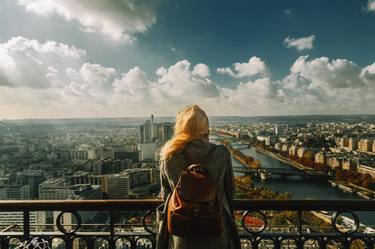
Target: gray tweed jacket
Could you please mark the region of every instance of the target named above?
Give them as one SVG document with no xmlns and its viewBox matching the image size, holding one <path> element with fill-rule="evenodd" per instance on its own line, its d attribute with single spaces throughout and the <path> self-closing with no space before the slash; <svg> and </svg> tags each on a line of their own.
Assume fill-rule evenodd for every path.
<svg viewBox="0 0 375 249">
<path fill-rule="evenodd" d="M 218 145 L 215 150 L 209 163 L 205 165 L 211 177 L 218 185 L 219 194 L 221 197 L 223 208 L 225 224 L 223 233 L 218 237 L 199 239 L 188 239 L 172 235 L 168 235 L 168 249 L 236 249 L 241 248 L 237 229 L 232 217 L 228 202 L 232 200 L 234 196 L 235 190 L 234 178 L 230 153 L 228 149 L 222 145 Z M 160 162 L 161 194 L 162 198 L 165 200 L 170 192 L 174 189 L 179 179 L 181 171 L 185 169 L 188 165 L 182 153 L 178 152 L 173 155 L 169 160 Z M 190 154 L 193 159 L 199 159 L 207 154 L 214 145 L 202 140 L 194 140 L 186 145 L 185 150 Z"/>
</svg>

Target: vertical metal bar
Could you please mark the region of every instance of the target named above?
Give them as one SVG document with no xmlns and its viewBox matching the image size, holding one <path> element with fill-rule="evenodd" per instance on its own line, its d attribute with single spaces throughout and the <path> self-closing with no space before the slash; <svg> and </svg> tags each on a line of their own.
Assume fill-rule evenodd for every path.
<svg viewBox="0 0 375 249">
<path fill-rule="evenodd" d="M 72 249 L 73 247 L 73 241 L 71 236 L 69 235 L 68 234 L 65 238 L 65 243 L 66 249 Z"/>
<path fill-rule="evenodd" d="M 297 212 L 297 231 L 299 239 L 303 234 L 302 227 L 302 212 L 303 211 L 299 210 Z"/>
<path fill-rule="evenodd" d="M 8 240 L 4 238 L 3 237 L 0 243 L 2 249 L 9 249 L 9 240 Z"/>
<path fill-rule="evenodd" d="M 130 242 L 131 242 L 131 249 L 137 249 L 137 245 L 135 237 L 134 236 Z"/>
<path fill-rule="evenodd" d="M 91 236 L 92 237 L 87 238 L 86 242 L 87 244 L 87 248 L 90 249 L 94 249 L 95 247 L 95 237 Z"/>
<path fill-rule="evenodd" d="M 350 244 L 351 246 L 351 240 L 350 242 L 346 236 L 345 236 L 341 239 L 343 247 L 345 249 L 349 249 L 351 248 Z"/>
<path fill-rule="evenodd" d="M 24 234 L 23 234 L 25 239 L 29 238 L 30 236 L 30 212 L 29 210 L 25 210 L 24 212 L 23 210 L 23 230 Z"/>
<path fill-rule="evenodd" d="M 302 238 L 303 234 L 302 227 L 302 212 L 303 211 L 299 210 L 297 212 L 297 229 L 298 237 L 296 242 L 297 244 L 297 248 L 299 249 L 303 249 L 303 243 Z"/>
<path fill-rule="evenodd" d="M 114 224 L 114 214 L 112 210 L 109 213 L 110 230 L 110 234 L 111 238 L 113 238 L 115 233 Z"/>
<path fill-rule="evenodd" d="M 110 232 L 109 245 L 109 249 L 115 249 L 115 233 L 114 218 L 114 214 L 112 210 L 109 213 L 109 219 L 110 225 L 109 223 L 110 228 Z"/>
</svg>

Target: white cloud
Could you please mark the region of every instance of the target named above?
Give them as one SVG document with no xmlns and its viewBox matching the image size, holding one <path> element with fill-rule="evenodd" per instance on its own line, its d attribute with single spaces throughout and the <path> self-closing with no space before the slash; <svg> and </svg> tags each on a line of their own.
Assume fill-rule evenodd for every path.
<svg viewBox="0 0 375 249">
<path fill-rule="evenodd" d="M 119 96 L 126 101 L 135 102 L 143 103 L 141 102 L 151 100 L 153 88 L 154 83 L 148 80 L 144 72 L 138 67 L 134 67 L 124 74 L 121 79 L 116 79 L 113 84 L 113 91 L 115 95 Z"/>
<path fill-rule="evenodd" d="M 15 37 L 0 45 L 0 86 L 5 85 L 15 87 L 20 87 L 27 86 L 31 88 L 47 88 L 51 86 L 51 82 L 48 78 L 55 74 L 66 65 L 80 65 L 85 56 L 86 52 L 80 49 L 64 44 L 58 43 L 54 41 L 48 41 L 44 43 L 40 43 L 39 41 L 22 37 Z M 51 72 L 52 68 L 54 72 Z"/>
<path fill-rule="evenodd" d="M 63 17 L 66 21 L 77 21 L 81 26 L 80 30 L 91 33 L 98 33 L 114 41 L 130 42 L 134 41 L 134 33 L 145 32 L 156 20 L 153 8 L 151 4 L 144 1 L 140 2 L 131 0 L 107 0 L 105 1 L 99 0 L 18 0 L 18 4 L 25 7 L 27 11 L 46 17 L 55 15 Z"/>
<path fill-rule="evenodd" d="M 67 68 L 65 71 L 67 76 L 70 76 L 66 80 L 66 82 L 61 83 L 60 86 L 63 90 L 63 92 L 66 96 L 68 100 L 74 104 L 79 102 L 83 100 L 88 101 L 91 103 L 106 104 L 108 101 L 108 97 L 112 91 L 112 82 L 116 75 L 116 70 L 112 68 L 107 68 L 97 64 L 84 63 L 79 70 L 71 68 Z M 60 79 L 64 81 L 64 78 Z"/>
<path fill-rule="evenodd" d="M 314 48 L 313 47 L 313 44 L 315 40 L 315 35 L 310 35 L 312 36 L 297 38 L 290 38 L 289 36 L 285 38 L 284 43 L 288 48 L 294 47 L 295 48 L 299 51 L 310 49 Z"/>
<path fill-rule="evenodd" d="M 324 87 L 331 88 L 357 88 L 362 87 L 364 83 L 360 78 L 361 69 L 354 63 L 348 60 L 344 59 L 339 59 L 331 60 L 326 57 L 322 57 L 318 58 L 308 61 L 308 56 L 300 56 L 295 62 L 291 68 L 291 74 L 298 74 L 311 82 L 310 88 Z"/>
<path fill-rule="evenodd" d="M 364 81 L 365 82 L 370 85 L 375 86 L 375 63 L 374 63 L 370 65 L 369 65 L 362 69 L 360 76 Z"/>
<path fill-rule="evenodd" d="M 202 78 L 206 78 L 210 76 L 210 71 L 208 66 L 202 63 L 200 63 L 196 65 L 193 70 L 192 74 L 195 76 L 201 77 Z"/>
<path fill-rule="evenodd" d="M 375 12 L 375 0 L 368 0 L 367 9 L 367 11 L 371 11 Z"/>
<path fill-rule="evenodd" d="M 345 59 L 331 59 L 324 57 L 309 60 L 307 56 L 300 56 L 292 66 L 290 74 L 284 78 L 281 82 L 283 90 L 286 96 L 286 108 L 297 113 L 321 113 L 326 114 L 357 113 L 373 113 L 373 106 L 375 106 L 375 96 L 374 85 L 369 82 L 375 78 L 372 65 L 366 67 L 362 69 L 353 62 Z"/>
<path fill-rule="evenodd" d="M 183 106 L 190 103 L 198 103 L 211 115 L 278 115 L 287 114 L 374 113 L 375 99 L 375 63 L 362 68 L 353 62 L 345 59 L 331 59 L 326 57 L 312 58 L 301 56 L 291 66 L 289 74 L 280 80 L 273 80 L 261 69 L 250 71 L 247 66 L 260 61 L 265 65 L 264 61 L 251 59 L 249 63 L 234 63 L 233 75 L 238 78 L 242 75 L 253 75 L 254 79 L 246 80 L 230 88 L 216 84 L 210 77 L 210 69 L 207 65 L 200 63 L 193 65 L 188 60 L 181 60 L 172 65 L 159 68 L 155 73 L 147 74 L 139 66 L 123 72 L 98 64 L 88 62 L 85 51 L 71 46 L 50 41 L 44 42 L 18 37 L 0 45 L 0 114 L 2 118 L 53 117 L 132 116 L 141 116 L 151 113 L 158 115 L 172 115 Z"/>
<path fill-rule="evenodd" d="M 237 77 L 237 75 L 233 72 L 231 68 L 227 67 L 223 68 L 217 68 L 217 73 L 222 74 L 227 74 L 233 77 Z"/>
<path fill-rule="evenodd" d="M 194 102 L 204 103 L 209 102 L 218 98 L 220 94 L 220 88 L 207 78 L 209 74 L 209 67 L 203 64 L 197 64 L 191 71 L 191 63 L 185 59 L 167 68 L 162 67 L 157 70 L 155 79 L 150 79 L 139 67 L 135 67 L 124 74 L 121 79 L 115 80 L 112 101 L 112 106 L 119 112 L 124 112 L 138 109 L 140 113 L 148 112 L 158 113 L 162 115 L 168 115 L 176 112 L 176 110 L 187 103 Z M 126 110 L 117 108 L 120 106 L 128 106 Z"/>
<path fill-rule="evenodd" d="M 249 77 L 257 75 L 265 75 L 267 74 L 267 70 L 266 65 L 263 60 L 258 57 L 254 56 L 250 58 L 248 62 L 242 63 L 238 63 L 238 62 L 233 64 L 234 70 L 228 67 L 224 68 L 219 68 L 218 67 L 217 72 L 221 74 L 227 74 L 231 76 L 236 78 Z"/>
<path fill-rule="evenodd" d="M 213 98 L 219 95 L 218 87 L 208 78 L 209 68 L 203 64 L 197 64 L 192 71 L 190 68 L 191 64 L 188 60 L 182 60 L 173 65 L 168 68 L 161 67 L 156 72 L 157 78 L 153 80 L 147 78 L 145 73 L 138 67 L 135 67 L 124 74 L 120 80 L 115 80 L 114 85 L 114 93 L 118 95 L 122 95 L 124 99 L 132 99 L 146 101 L 152 101 L 158 103 L 169 102 L 173 103 L 201 98 Z"/>
</svg>

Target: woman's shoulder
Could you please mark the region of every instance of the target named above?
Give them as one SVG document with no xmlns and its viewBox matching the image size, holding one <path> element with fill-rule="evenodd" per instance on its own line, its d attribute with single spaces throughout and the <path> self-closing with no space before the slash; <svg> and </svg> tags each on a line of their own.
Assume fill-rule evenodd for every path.
<svg viewBox="0 0 375 249">
<path fill-rule="evenodd" d="M 228 149 L 225 145 L 221 144 L 217 145 L 213 144 L 216 148 L 215 149 L 215 154 L 221 154 L 219 155 L 229 156 L 230 154 L 229 150 Z"/>
</svg>

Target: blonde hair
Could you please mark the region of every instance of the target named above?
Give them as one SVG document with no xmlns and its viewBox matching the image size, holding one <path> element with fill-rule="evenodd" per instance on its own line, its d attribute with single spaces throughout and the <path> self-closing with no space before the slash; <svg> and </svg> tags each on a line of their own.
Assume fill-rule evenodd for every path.
<svg viewBox="0 0 375 249">
<path fill-rule="evenodd" d="M 161 160 L 168 160 L 175 153 L 183 149 L 187 143 L 193 140 L 197 139 L 208 138 L 209 128 L 209 123 L 208 118 L 205 112 L 197 105 L 189 105 L 185 107 L 177 114 L 174 127 L 174 134 L 172 138 L 166 143 L 161 151 Z"/>
</svg>

